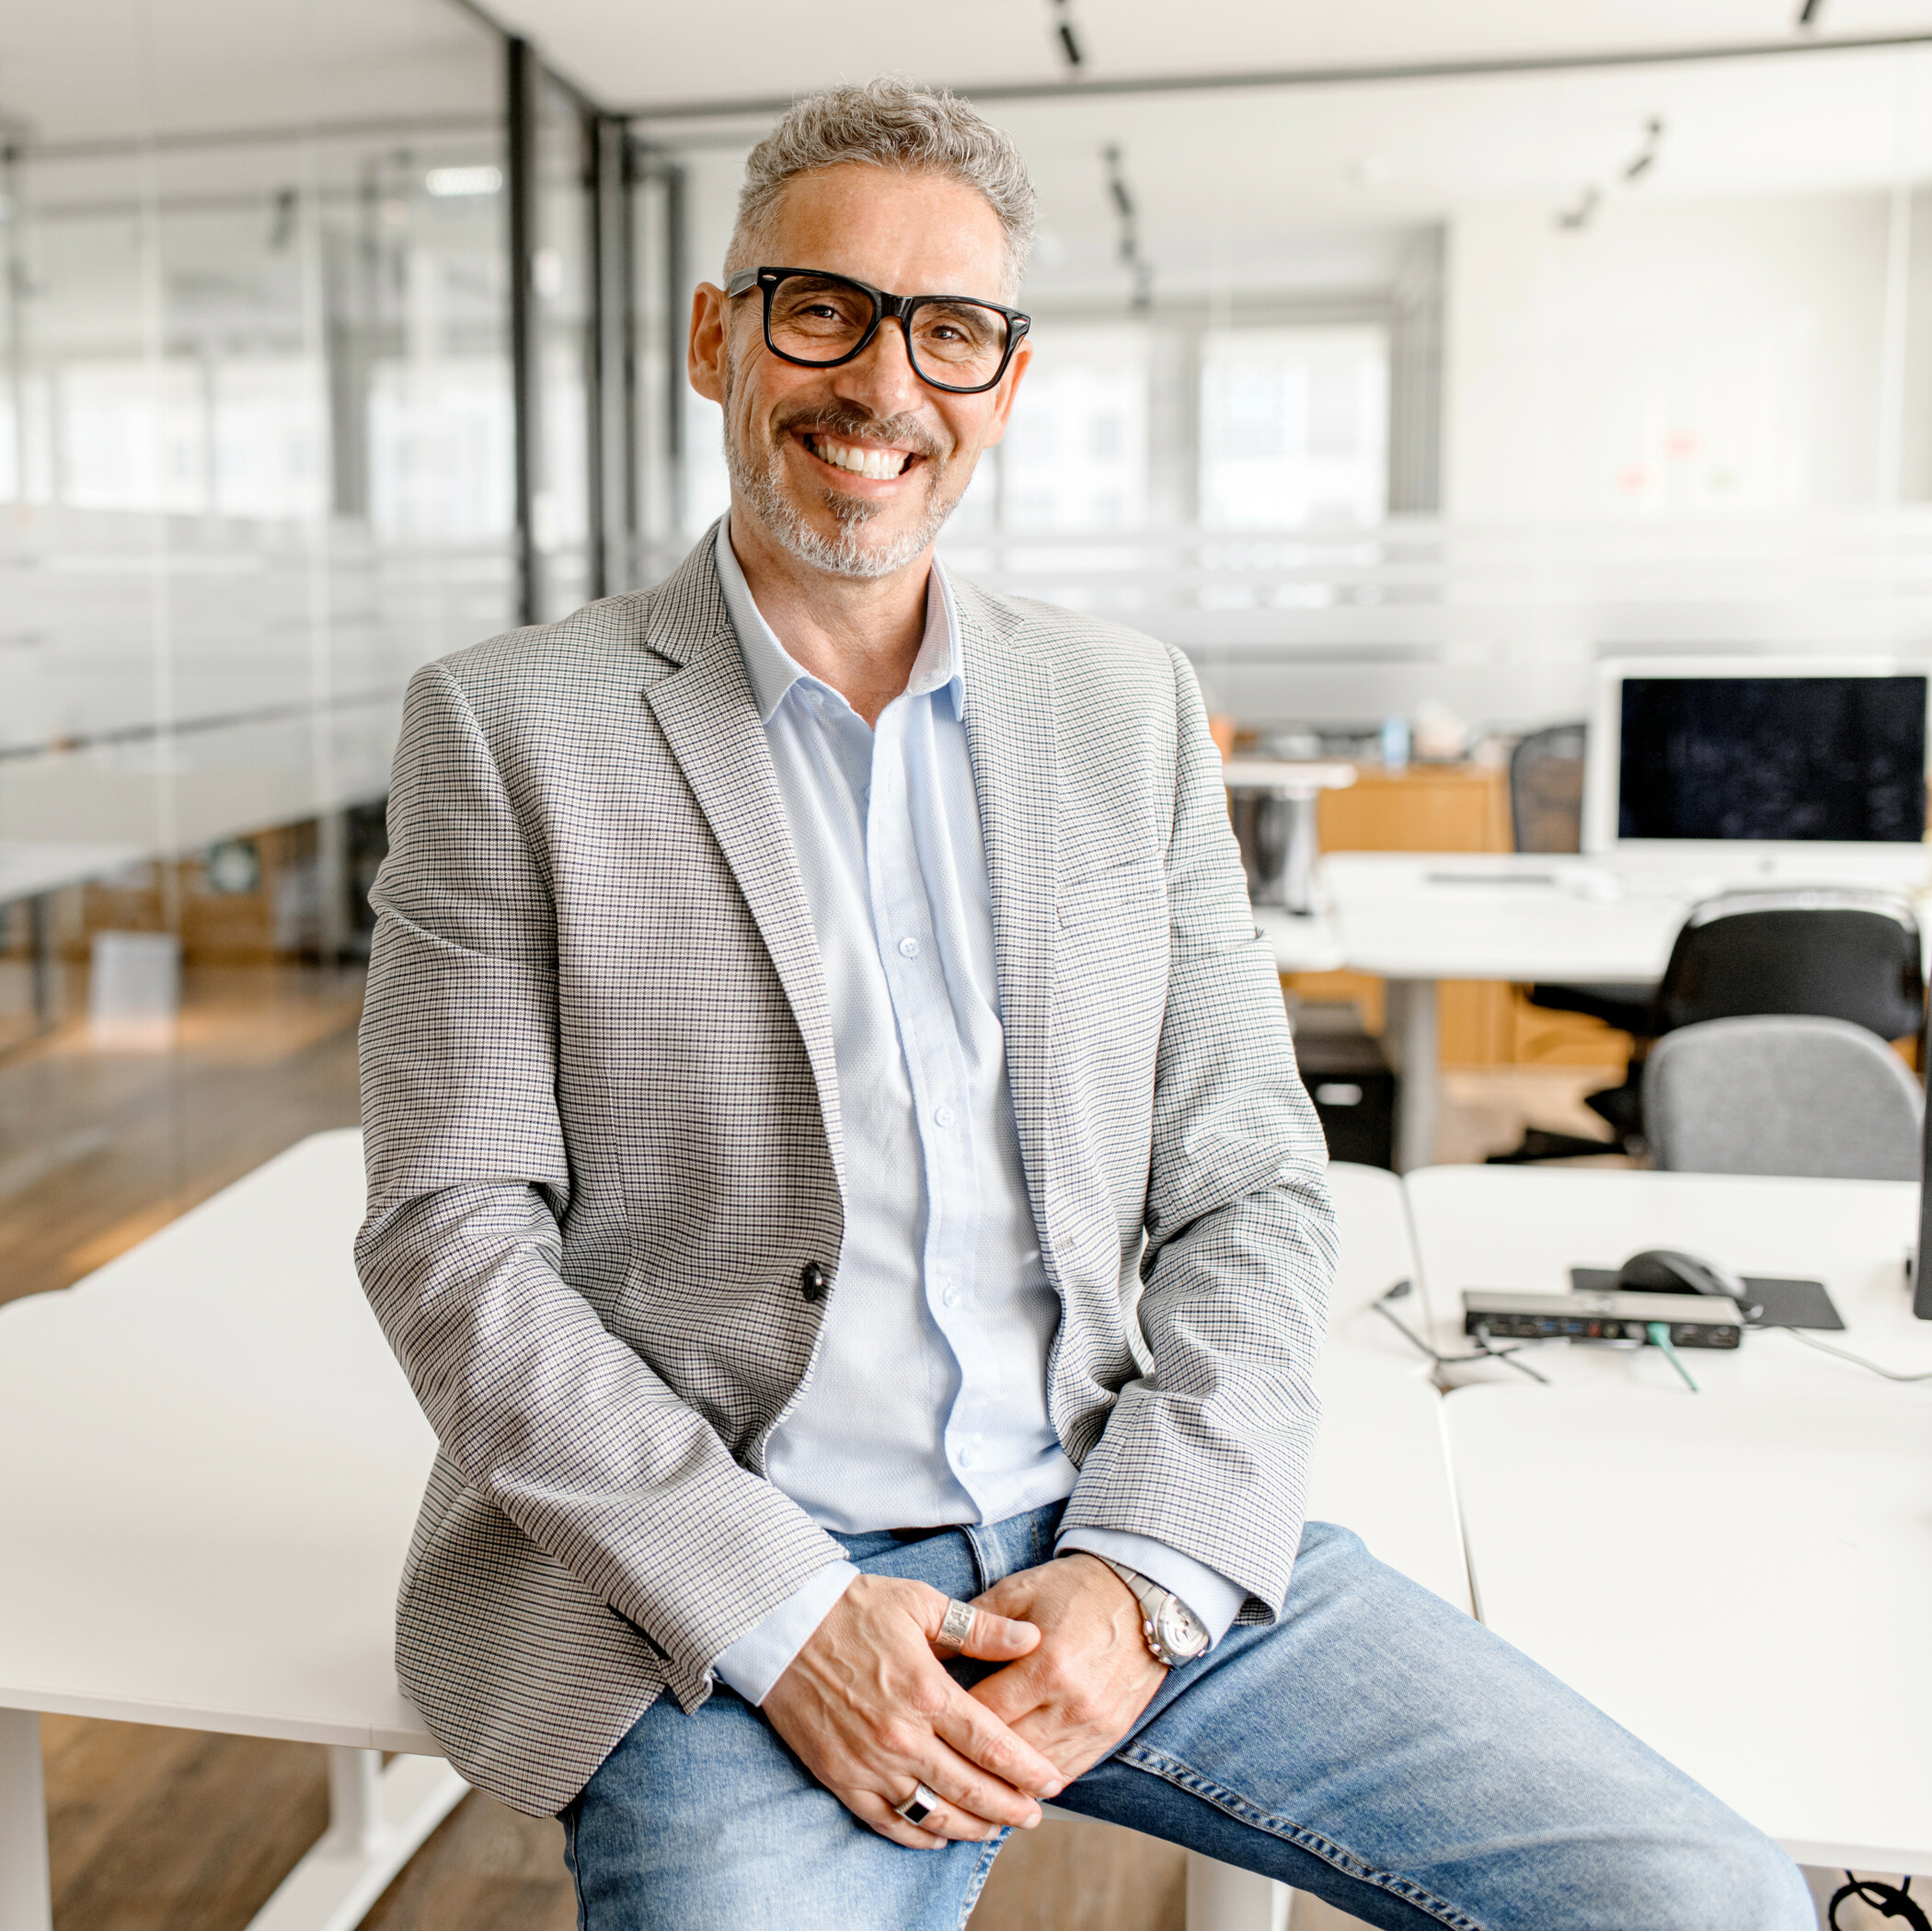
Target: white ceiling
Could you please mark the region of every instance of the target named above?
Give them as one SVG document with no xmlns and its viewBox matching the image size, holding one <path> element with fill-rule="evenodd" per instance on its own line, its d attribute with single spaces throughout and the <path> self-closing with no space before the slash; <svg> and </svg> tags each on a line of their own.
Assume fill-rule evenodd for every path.
<svg viewBox="0 0 1932 1931">
<path fill-rule="evenodd" d="M 1351 67 L 1770 42 L 1932 30 L 1929 0 L 1822 0 L 1815 34 L 1796 28 L 1799 0 L 1067 0 L 1086 55 L 1082 76 L 1096 81 Z M 1051 0 L 730 0 L 709 6 L 643 6 L 637 0 L 488 0 L 493 16 L 538 40 L 553 63 L 602 101 L 618 107 L 786 98 L 812 87 L 891 71 L 963 86 L 1061 82 L 1068 73 L 1053 39 Z"/>
</svg>

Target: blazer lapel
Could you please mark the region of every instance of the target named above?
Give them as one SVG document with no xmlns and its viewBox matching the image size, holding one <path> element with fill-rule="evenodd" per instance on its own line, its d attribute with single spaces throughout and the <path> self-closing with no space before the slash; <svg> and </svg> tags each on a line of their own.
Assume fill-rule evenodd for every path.
<svg viewBox="0 0 1932 1931">
<path fill-rule="evenodd" d="M 713 552 L 714 536 L 700 545 L 652 599 L 645 637 L 647 647 L 679 667 L 645 685 L 643 695 L 725 856 L 776 969 L 809 1054 L 833 1162 L 843 1189 L 843 1139 L 833 1034 L 816 937 L 797 866 L 765 731 L 717 578 Z"/>
<path fill-rule="evenodd" d="M 995 956 L 1007 1067 L 1021 1155 L 1036 1219 L 1049 1240 L 1047 1155 L 1054 1086 L 1052 1075 L 1052 1001 L 1055 980 L 1057 844 L 1059 775 L 1052 674 L 1042 659 L 1025 650 L 1020 626 L 971 586 L 952 578 L 964 669 L 964 726 L 977 795 L 989 877 Z"/>
</svg>

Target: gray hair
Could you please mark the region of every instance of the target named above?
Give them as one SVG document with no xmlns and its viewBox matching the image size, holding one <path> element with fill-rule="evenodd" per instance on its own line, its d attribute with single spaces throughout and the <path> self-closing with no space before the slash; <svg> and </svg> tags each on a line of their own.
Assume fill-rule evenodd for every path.
<svg viewBox="0 0 1932 1931">
<path fill-rule="evenodd" d="M 1009 299 L 1018 290 L 1031 246 L 1036 215 L 1035 195 L 1014 142 L 951 92 L 927 90 L 894 76 L 810 94 L 798 100 L 749 156 L 724 271 L 755 265 L 760 246 L 787 186 L 800 175 L 845 164 L 868 165 L 910 174 L 927 173 L 949 178 L 979 192 L 999 220 L 1007 246 Z"/>
</svg>

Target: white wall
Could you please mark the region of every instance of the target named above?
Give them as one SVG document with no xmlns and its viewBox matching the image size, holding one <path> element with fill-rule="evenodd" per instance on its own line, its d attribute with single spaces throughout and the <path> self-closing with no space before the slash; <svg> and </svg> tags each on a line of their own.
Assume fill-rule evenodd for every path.
<svg viewBox="0 0 1932 1931">
<path fill-rule="evenodd" d="M 1445 389 L 1445 508 L 1458 518 L 1786 512 L 1857 507 L 1878 501 L 1889 219 L 1888 197 L 1875 193 L 1692 202 L 1614 203 L 1581 232 L 1559 229 L 1546 201 L 1465 207 L 1450 220 Z M 1905 448 L 1932 450 L 1925 386 L 1909 385 Z M 1905 488 L 1925 487 L 1926 464 L 1907 459 Z M 1925 339 L 1927 303 L 1918 302 L 1909 334 Z"/>
</svg>

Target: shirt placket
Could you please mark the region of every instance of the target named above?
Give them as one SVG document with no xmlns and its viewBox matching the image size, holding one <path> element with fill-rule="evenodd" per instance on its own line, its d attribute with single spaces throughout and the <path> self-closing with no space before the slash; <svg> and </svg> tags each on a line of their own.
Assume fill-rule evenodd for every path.
<svg viewBox="0 0 1932 1931">
<path fill-rule="evenodd" d="M 932 699 L 910 695 L 895 700 L 881 715 L 874 734 L 867 843 L 868 879 L 875 927 L 909 1077 L 925 1174 L 927 1213 L 921 1282 L 928 1311 L 956 1358 L 960 1382 L 943 1435 L 949 1467 L 983 1515 L 983 1407 L 997 1373 L 973 1316 L 979 1212 L 978 1158 L 968 1077 L 914 835 L 906 766 L 911 707 Z"/>
</svg>

